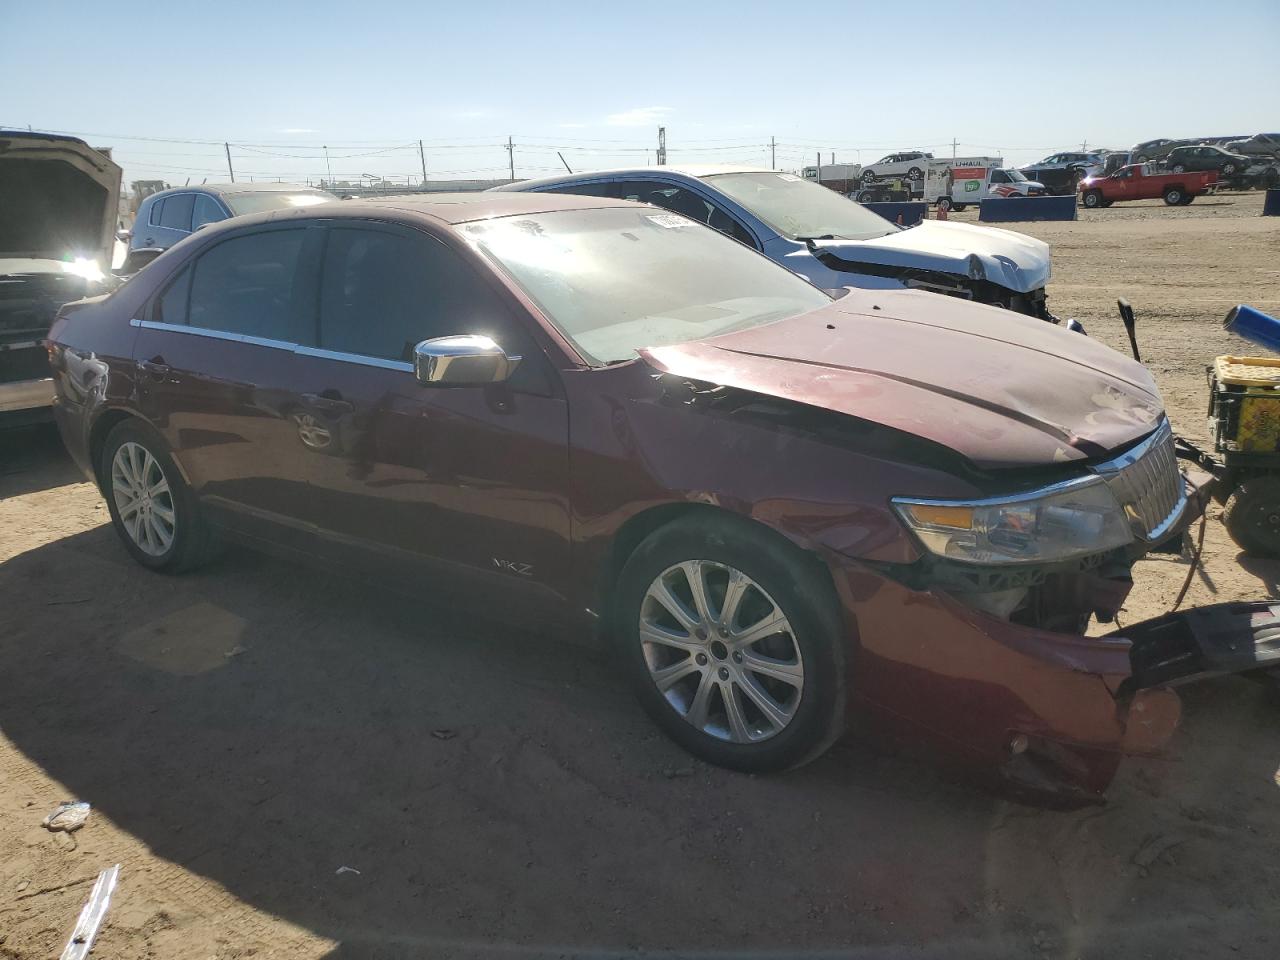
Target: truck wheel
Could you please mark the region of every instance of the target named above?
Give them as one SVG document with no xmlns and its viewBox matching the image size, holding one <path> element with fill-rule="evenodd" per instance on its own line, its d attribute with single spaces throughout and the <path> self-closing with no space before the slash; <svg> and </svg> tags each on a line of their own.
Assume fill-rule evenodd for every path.
<svg viewBox="0 0 1280 960">
<path fill-rule="evenodd" d="M 1184 164 L 1179 163 L 1174 165 L 1170 170 L 1174 173 L 1182 173 L 1186 172 L 1186 168 Z"/>
<path fill-rule="evenodd" d="M 1184 206 L 1190 204 L 1195 199 L 1195 195 L 1191 194 L 1187 194 L 1180 204 Z"/>
<path fill-rule="evenodd" d="M 1083 203 L 1086 208 L 1094 209 L 1103 206 L 1103 196 L 1100 190 L 1086 190 L 1083 195 Z"/>
<path fill-rule="evenodd" d="M 1166 205 L 1175 206 L 1182 204 L 1185 194 L 1181 187 L 1168 187 L 1163 194 L 1163 199 Z"/>
<path fill-rule="evenodd" d="M 968 204 L 962 203 L 953 203 L 951 209 L 955 212 L 963 212 L 967 208 Z"/>
<path fill-rule="evenodd" d="M 950 199 L 944 197 L 937 200 L 937 209 L 944 211 L 949 212 L 953 209 L 953 205 Z"/>
<path fill-rule="evenodd" d="M 1269 557 L 1280 556 L 1280 477 L 1262 476 L 1248 479 L 1237 487 L 1228 498 L 1223 514 L 1223 522 L 1233 541 L 1250 555 Z"/>
<path fill-rule="evenodd" d="M 798 766 L 820 755 L 843 729 L 845 696 L 845 639 L 836 598 L 819 565 L 769 531 L 735 519 L 704 516 L 678 521 L 653 532 L 629 558 L 618 580 L 612 632 L 618 657 L 644 709 L 669 736 L 688 751 L 711 763 L 746 772 L 778 771 Z"/>
</svg>

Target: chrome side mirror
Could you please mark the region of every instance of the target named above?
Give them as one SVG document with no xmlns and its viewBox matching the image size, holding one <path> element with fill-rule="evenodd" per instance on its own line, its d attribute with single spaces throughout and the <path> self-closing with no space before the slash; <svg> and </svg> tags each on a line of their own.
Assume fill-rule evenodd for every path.
<svg viewBox="0 0 1280 960">
<path fill-rule="evenodd" d="M 471 386 L 507 381 L 523 358 L 509 356 L 488 336 L 464 335 L 429 339 L 418 343 L 414 350 L 415 375 L 421 384 L 433 386 Z"/>
</svg>

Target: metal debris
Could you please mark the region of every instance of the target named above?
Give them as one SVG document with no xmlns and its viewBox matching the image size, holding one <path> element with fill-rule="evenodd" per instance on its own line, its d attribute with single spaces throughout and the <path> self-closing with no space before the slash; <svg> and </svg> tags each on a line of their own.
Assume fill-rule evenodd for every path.
<svg viewBox="0 0 1280 960">
<path fill-rule="evenodd" d="M 90 953 L 93 941 L 96 936 L 107 911 L 110 899 L 118 880 L 120 867 L 118 863 L 100 874 L 73 930 L 71 937 L 63 951 L 60 960 L 84 960 Z"/>
</svg>

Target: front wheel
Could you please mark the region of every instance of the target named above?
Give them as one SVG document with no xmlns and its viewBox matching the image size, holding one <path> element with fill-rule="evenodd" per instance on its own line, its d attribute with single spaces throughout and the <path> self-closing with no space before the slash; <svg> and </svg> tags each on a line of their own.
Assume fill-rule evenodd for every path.
<svg viewBox="0 0 1280 960">
<path fill-rule="evenodd" d="M 1089 190 L 1084 192 L 1082 199 L 1085 207 L 1091 209 L 1100 208 L 1103 204 L 1103 194 L 1098 190 Z"/>
<path fill-rule="evenodd" d="M 924 175 L 921 168 L 913 166 L 907 172 L 907 179 L 911 181 L 916 182 L 923 180 Z"/>
<path fill-rule="evenodd" d="M 953 204 L 951 200 L 945 197 L 942 197 L 937 202 L 937 209 L 947 212 L 953 210 Z"/>
<path fill-rule="evenodd" d="M 822 754 L 843 728 L 846 679 L 842 624 L 825 569 L 771 532 L 732 518 L 700 517 L 665 526 L 648 537 L 627 562 L 618 584 L 614 632 L 619 655 L 643 707 L 671 738 L 696 756 L 717 765 L 748 772 L 776 771 L 798 766 Z"/>
<path fill-rule="evenodd" d="M 104 444 L 100 462 L 100 472 L 111 518 L 117 533 L 133 558 L 149 569 L 165 572 L 177 572 L 197 566 L 208 556 L 210 535 L 194 497 L 158 435 L 141 421 L 125 420 L 110 431 Z"/>
<path fill-rule="evenodd" d="M 1280 477 L 1260 476 L 1246 480 L 1233 491 L 1224 506 L 1223 521 L 1232 540 L 1250 555 L 1265 557 L 1280 557 Z"/>
</svg>

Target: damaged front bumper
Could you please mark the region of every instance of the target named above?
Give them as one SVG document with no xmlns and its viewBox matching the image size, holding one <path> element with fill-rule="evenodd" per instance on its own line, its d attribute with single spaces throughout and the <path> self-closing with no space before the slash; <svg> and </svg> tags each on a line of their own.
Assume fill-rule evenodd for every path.
<svg viewBox="0 0 1280 960">
<path fill-rule="evenodd" d="M 1225 603 L 1168 614 L 1097 637 L 1026 625 L 981 610 L 938 587 L 901 580 L 859 561 L 829 555 L 828 562 L 857 649 L 849 664 L 853 699 L 881 717 L 894 731 L 934 744 L 969 767 L 997 777 L 1020 794 L 1071 802 L 1100 800 L 1125 755 L 1155 755 L 1164 748 L 1177 727 L 1182 709 L 1174 687 L 1209 677 L 1280 669 L 1280 602 Z M 1190 472 L 1186 510 L 1166 538 L 1178 537 L 1201 513 L 1209 492 L 1205 476 Z"/>
</svg>

